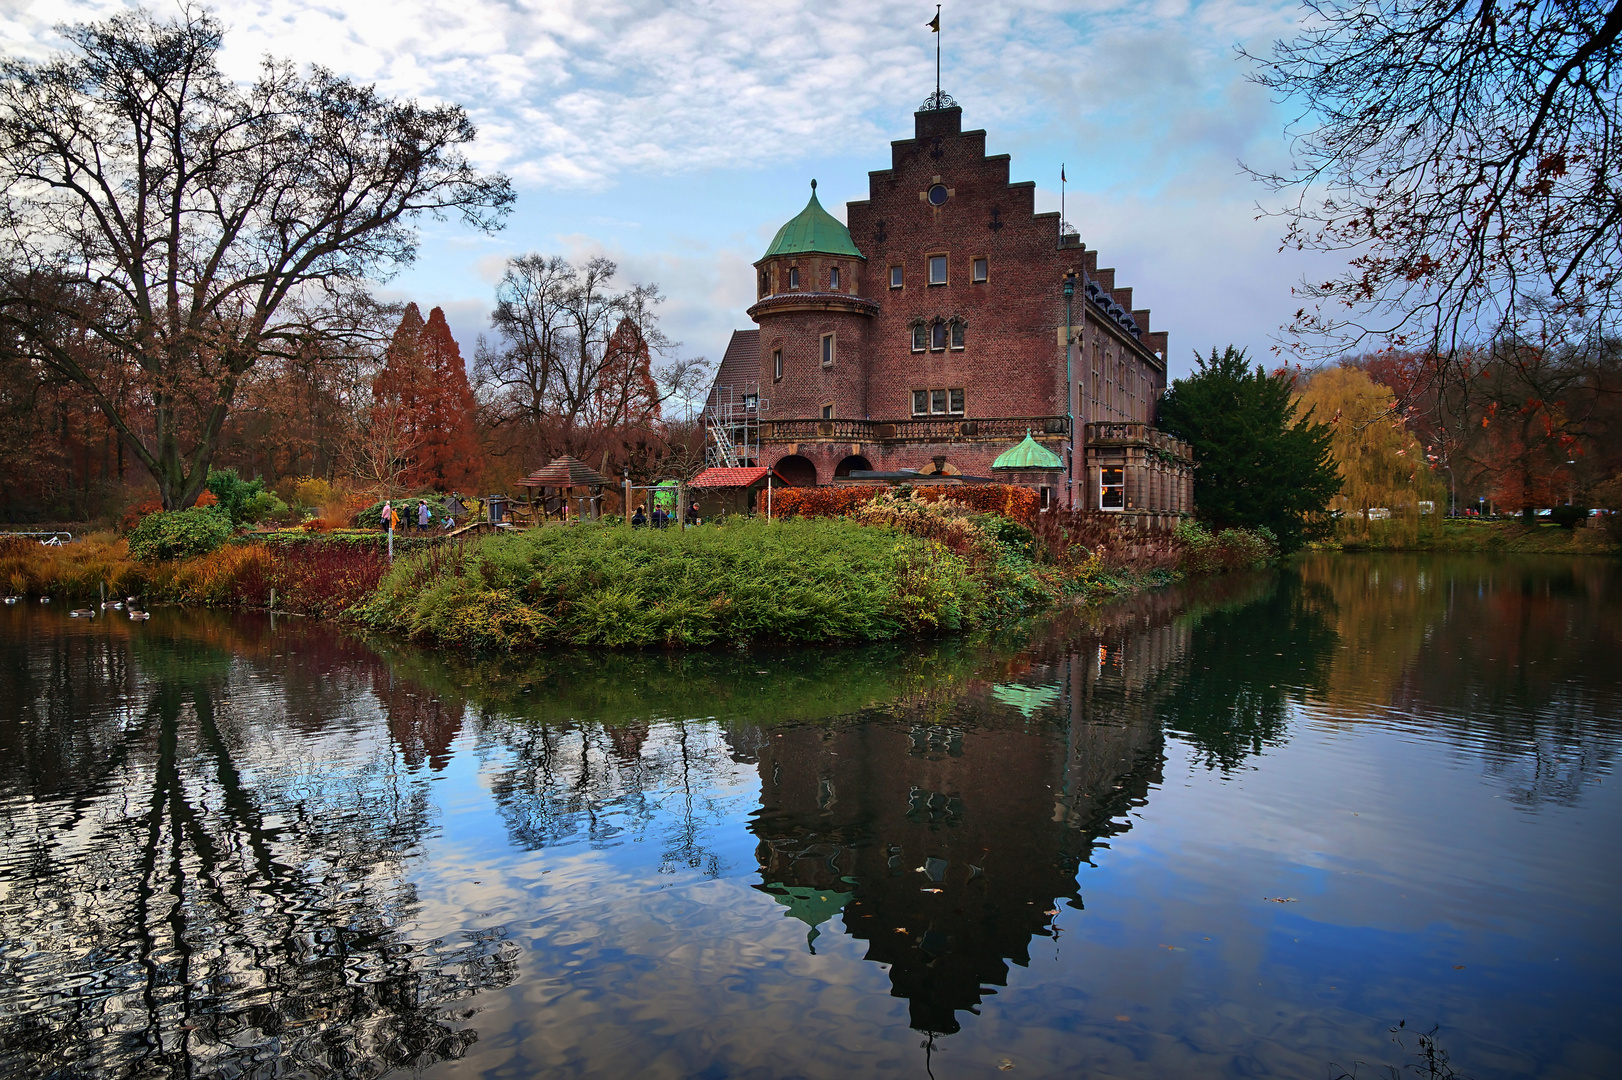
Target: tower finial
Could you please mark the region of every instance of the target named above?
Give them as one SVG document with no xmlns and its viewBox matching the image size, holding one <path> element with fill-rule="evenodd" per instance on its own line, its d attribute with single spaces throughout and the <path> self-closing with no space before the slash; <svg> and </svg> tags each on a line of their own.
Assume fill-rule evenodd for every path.
<svg viewBox="0 0 1622 1080">
<path fill-rule="evenodd" d="M 813 192 L 814 194 L 817 187 L 817 181 L 813 178 L 810 183 Z"/>
</svg>

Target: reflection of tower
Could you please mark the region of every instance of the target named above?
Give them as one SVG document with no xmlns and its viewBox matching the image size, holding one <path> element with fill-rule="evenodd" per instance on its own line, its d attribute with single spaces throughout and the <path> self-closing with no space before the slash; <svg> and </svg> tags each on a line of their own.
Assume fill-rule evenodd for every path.
<svg viewBox="0 0 1622 1080">
<path fill-rule="evenodd" d="M 976 1007 L 991 986 L 1006 985 L 1009 963 L 1028 964 L 1031 936 L 1050 933 L 1058 897 L 1079 908 L 1078 867 L 1089 860 L 1094 839 L 1125 829 L 1124 811 L 1159 780 L 1162 740 L 1145 695 L 1164 663 L 1133 665 L 1130 680 L 1098 663 L 1099 638 L 1092 635 L 1032 664 L 1018 683 L 982 684 L 937 719 L 897 720 L 869 716 L 763 733 L 734 732 L 733 750 L 756 745 L 763 803 L 753 824 L 764 890 L 812 927 L 811 943 L 824 922 L 841 911 L 846 932 L 868 943 L 866 959 L 888 965 L 893 994 L 909 999 L 912 1027 L 937 1034 L 957 1031 L 956 1011 Z M 1166 625 L 1107 636 L 1105 650 L 1159 653 L 1182 632 Z"/>
</svg>

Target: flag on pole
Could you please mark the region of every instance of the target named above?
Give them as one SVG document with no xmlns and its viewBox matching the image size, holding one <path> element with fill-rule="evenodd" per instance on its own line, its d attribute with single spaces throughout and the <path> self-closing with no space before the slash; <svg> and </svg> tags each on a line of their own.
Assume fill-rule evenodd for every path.
<svg viewBox="0 0 1622 1080">
<path fill-rule="evenodd" d="M 1065 174 L 1065 169 L 1063 163 L 1061 166 L 1061 183 L 1067 182 Z"/>
<path fill-rule="evenodd" d="M 932 31 L 938 33 L 940 32 L 940 16 L 938 10 L 936 16 L 927 24 Z"/>
</svg>

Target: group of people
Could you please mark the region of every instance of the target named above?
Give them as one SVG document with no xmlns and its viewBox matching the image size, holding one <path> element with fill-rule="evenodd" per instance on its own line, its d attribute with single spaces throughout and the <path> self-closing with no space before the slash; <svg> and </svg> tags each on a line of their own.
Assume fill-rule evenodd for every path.
<svg viewBox="0 0 1622 1080">
<path fill-rule="evenodd" d="M 635 509 L 631 521 L 632 527 L 651 527 L 657 529 L 666 528 L 676 520 L 674 512 L 656 505 L 650 517 L 644 510 L 643 506 L 639 504 Z M 688 508 L 686 523 L 690 525 L 700 524 L 699 505 L 695 500 Z"/>
<path fill-rule="evenodd" d="M 383 503 L 380 512 L 380 520 L 382 527 L 390 531 L 400 531 L 402 524 L 408 529 L 414 527 L 426 533 L 435 523 L 435 512 L 425 499 L 419 499 L 417 507 L 413 509 L 407 505 L 404 514 L 388 500 Z M 452 492 L 444 512 L 438 515 L 440 528 L 447 531 L 456 528 L 456 513 L 466 515 L 467 509 L 459 493 Z"/>
</svg>

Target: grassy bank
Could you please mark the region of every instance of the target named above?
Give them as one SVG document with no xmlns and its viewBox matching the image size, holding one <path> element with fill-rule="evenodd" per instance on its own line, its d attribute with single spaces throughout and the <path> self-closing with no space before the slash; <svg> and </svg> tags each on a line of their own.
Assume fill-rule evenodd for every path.
<svg viewBox="0 0 1622 1080">
<path fill-rule="evenodd" d="M 1093 600 L 1160 587 L 1186 574 L 1214 573 L 1264 564 L 1276 553 L 1268 538 L 1238 531 L 1212 535 L 1190 523 L 1173 536 L 1135 537 L 1085 515 L 1044 514 L 1030 527 L 1011 517 L 950 501 L 887 495 L 868 498 L 842 516 L 803 516 L 774 522 L 738 519 L 690 530 L 646 530 L 609 522 L 453 541 L 398 542 L 391 566 L 378 533 L 293 531 L 238 535 L 225 542 L 209 512 L 189 511 L 142 523 L 128 542 L 108 533 L 63 548 L 0 540 L 0 581 L 9 593 L 83 602 L 105 595 L 200 606 L 266 608 L 350 621 L 431 645 L 503 651 L 567 645 L 594 647 L 697 646 L 738 643 L 863 643 L 995 627 L 1066 600 Z"/>
<path fill-rule="evenodd" d="M 846 521 L 768 523 L 742 520 L 722 526 L 658 531 L 586 524 L 566 529 L 544 529 L 425 551 L 400 559 L 355 615 L 364 625 L 421 641 L 465 647 L 509 649 L 555 644 L 607 646 L 702 645 L 742 641 L 867 641 L 961 629 L 974 625 L 988 608 L 986 591 L 965 559 L 941 545 L 891 529 L 865 527 Z"/>
<path fill-rule="evenodd" d="M 1316 547 L 1327 550 L 1364 551 L 1553 554 L 1622 554 L 1616 534 L 1597 523 L 1574 529 L 1552 524 L 1525 525 L 1517 521 L 1497 521 L 1462 519 L 1443 519 L 1417 525 L 1404 521 L 1378 521 L 1361 524 L 1357 530 Z"/>
</svg>

